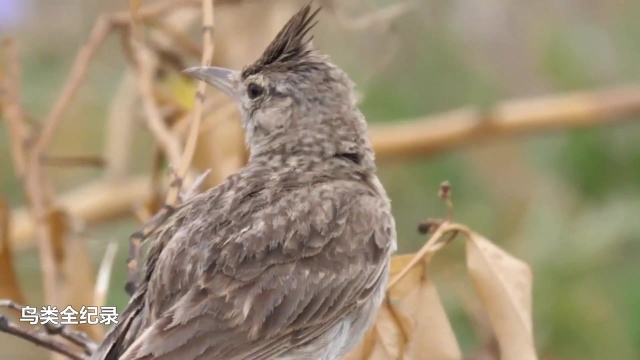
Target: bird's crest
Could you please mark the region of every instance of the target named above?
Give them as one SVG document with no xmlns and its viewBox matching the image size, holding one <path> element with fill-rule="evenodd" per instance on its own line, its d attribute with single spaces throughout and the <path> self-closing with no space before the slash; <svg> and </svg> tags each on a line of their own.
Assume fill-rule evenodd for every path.
<svg viewBox="0 0 640 360">
<path fill-rule="evenodd" d="M 243 69 L 242 76 L 244 78 L 264 70 L 271 67 L 278 68 L 282 67 L 286 68 L 297 63 L 304 60 L 313 50 L 310 45 L 313 36 L 307 37 L 308 32 L 318 23 L 314 19 L 320 10 L 320 7 L 311 13 L 311 4 L 308 4 L 292 17 L 284 26 L 265 50 L 262 55 L 257 61 Z"/>
</svg>

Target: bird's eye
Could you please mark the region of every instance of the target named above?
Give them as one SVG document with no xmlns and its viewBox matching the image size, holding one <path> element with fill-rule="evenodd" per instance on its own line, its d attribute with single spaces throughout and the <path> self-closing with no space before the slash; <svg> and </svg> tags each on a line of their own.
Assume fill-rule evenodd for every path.
<svg viewBox="0 0 640 360">
<path fill-rule="evenodd" d="M 265 89 L 261 86 L 254 83 L 250 83 L 247 89 L 248 95 L 250 99 L 254 99 L 258 97 L 263 94 L 264 90 Z"/>
</svg>

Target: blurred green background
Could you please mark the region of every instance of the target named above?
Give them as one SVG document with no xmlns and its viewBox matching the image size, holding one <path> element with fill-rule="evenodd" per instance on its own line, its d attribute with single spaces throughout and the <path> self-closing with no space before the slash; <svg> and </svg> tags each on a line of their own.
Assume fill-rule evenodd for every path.
<svg viewBox="0 0 640 360">
<path fill-rule="evenodd" d="M 438 183 L 446 179 L 452 183 L 456 218 L 530 264 L 534 272 L 534 323 L 536 344 L 541 359 L 640 359 L 640 118 L 630 118 L 610 126 L 521 136 L 455 148 L 418 161 L 380 163 L 381 178 L 392 199 L 402 253 L 417 250 L 426 240 L 415 231 L 418 221 L 443 215 L 447 211 L 437 196 Z M 486 107 L 503 100 L 638 82 L 640 78 L 640 0 L 517 0 L 418 0 L 416 9 L 396 20 L 391 33 L 337 28 L 330 14 L 324 14 L 316 31 L 318 47 L 349 72 L 363 94 L 362 109 L 372 124 L 397 121 L 471 105 Z M 23 105 L 39 118 L 46 114 L 71 66 L 74 55 L 101 12 L 126 9 L 128 1 L 94 0 L 0 0 L 0 33 L 16 35 L 21 49 Z M 51 153 L 62 155 L 102 153 L 108 102 L 125 65 L 116 38 L 110 39 L 92 66 L 90 76 L 72 108 L 66 113 Z M 432 274 L 438 284 L 463 349 L 470 352 L 479 344 L 459 290 L 469 288 L 465 274 L 461 242 L 437 257 Z M 122 309 L 128 300 L 123 292 L 127 238 L 139 226 L 132 220 L 124 220 L 89 229 L 90 249 L 98 265 L 107 243 L 115 240 L 120 244 L 108 302 Z M 12 171 L 6 127 L 0 126 L 0 191 L 15 208 L 23 203 L 21 188 Z M 17 266 L 26 296 L 39 304 L 41 288 L 36 251 L 17 253 Z M 0 334 L 0 358 L 27 359 L 44 356 L 28 344 Z M 145 131 L 137 131 L 133 169 L 139 174 L 148 171 L 153 148 L 151 136 Z M 68 189 L 100 175 L 100 169 L 64 169 L 54 173 L 60 190 Z M 392 0 L 363 1 L 371 6 L 383 7 Z M 386 64 L 379 54 L 394 53 Z"/>
</svg>

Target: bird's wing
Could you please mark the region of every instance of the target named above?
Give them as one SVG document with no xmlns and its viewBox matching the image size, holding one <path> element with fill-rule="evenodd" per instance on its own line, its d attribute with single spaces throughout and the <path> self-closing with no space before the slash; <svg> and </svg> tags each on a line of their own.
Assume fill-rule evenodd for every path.
<svg viewBox="0 0 640 360">
<path fill-rule="evenodd" d="M 146 286 L 142 285 L 136 292 L 130 301 L 125 311 L 118 316 L 118 322 L 106 335 L 100 345 L 92 355 L 90 360 L 117 360 L 120 352 L 134 341 L 133 337 L 139 330 L 141 322 L 140 314 L 144 307 L 144 296 L 146 292 Z"/>
<path fill-rule="evenodd" d="M 395 228 L 386 203 L 376 196 L 354 195 L 348 191 L 325 189 L 310 194 L 304 201 L 296 196 L 280 199 L 275 205 L 247 219 L 246 226 L 235 229 L 233 223 L 217 231 L 224 237 L 211 240 L 202 237 L 202 225 L 194 221 L 185 221 L 158 258 L 154 274 L 149 283 L 149 298 L 154 292 L 170 294 L 150 310 L 148 316 L 153 319 L 120 359 L 215 359 L 236 360 L 267 359 L 304 344 L 340 323 L 349 314 L 356 311 L 384 285 L 389 255 L 395 241 Z M 211 247 L 204 249 L 197 245 L 207 241 Z"/>
</svg>

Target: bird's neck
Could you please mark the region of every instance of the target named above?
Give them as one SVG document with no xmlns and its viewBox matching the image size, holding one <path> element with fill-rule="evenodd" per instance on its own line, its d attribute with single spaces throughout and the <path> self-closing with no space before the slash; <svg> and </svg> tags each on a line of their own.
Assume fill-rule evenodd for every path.
<svg viewBox="0 0 640 360">
<path fill-rule="evenodd" d="M 372 160 L 359 154 L 345 153 L 320 152 L 316 149 L 299 148 L 294 151 L 272 151 L 265 153 L 252 154 L 247 165 L 251 168 L 270 169 L 269 172 L 274 172 L 313 173 L 317 176 L 329 177 L 339 179 L 360 179 L 375 175 L 376 170 Z"/>
</svg>

